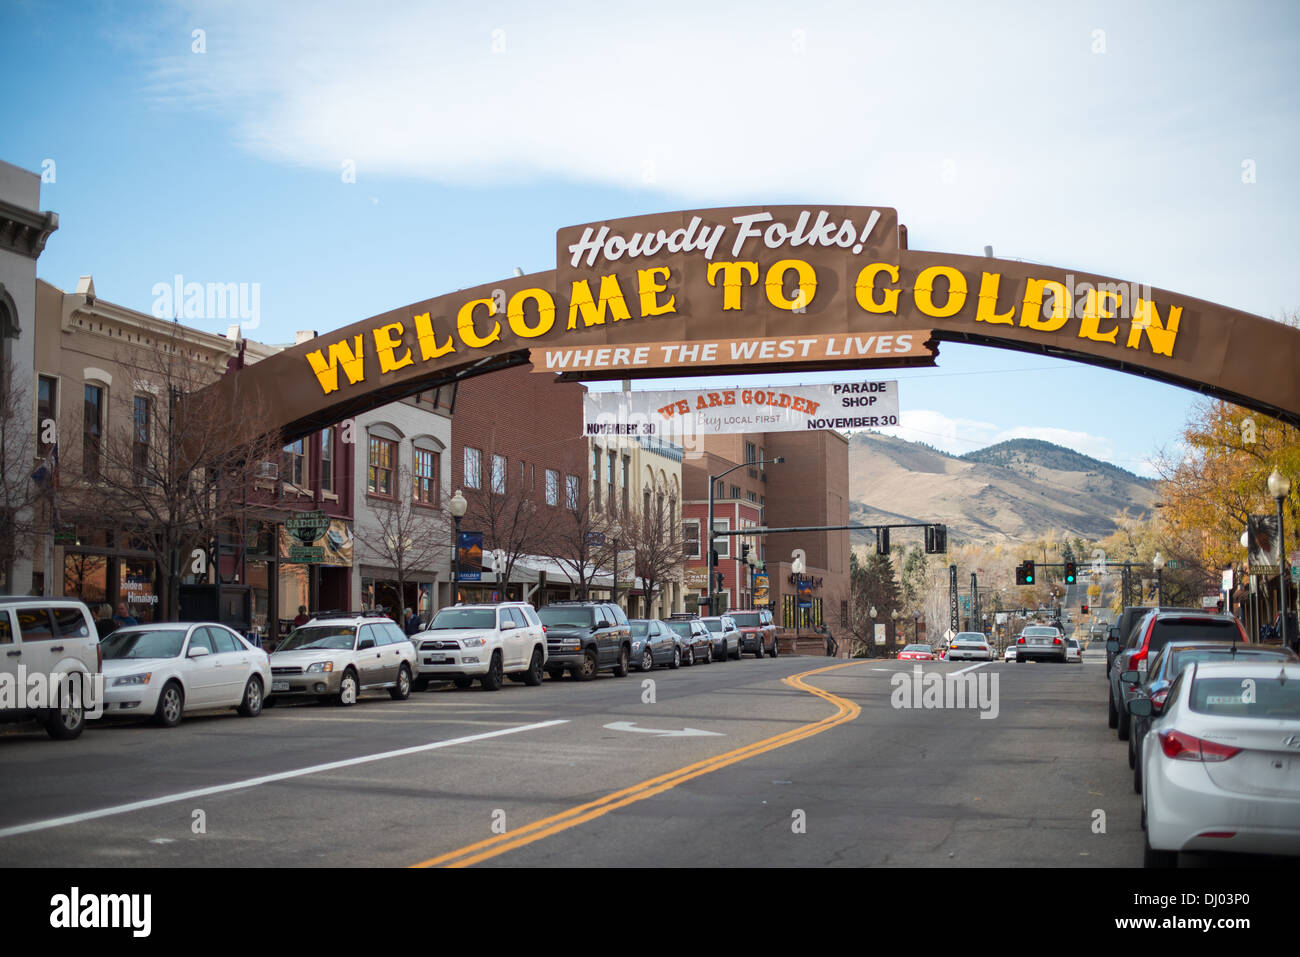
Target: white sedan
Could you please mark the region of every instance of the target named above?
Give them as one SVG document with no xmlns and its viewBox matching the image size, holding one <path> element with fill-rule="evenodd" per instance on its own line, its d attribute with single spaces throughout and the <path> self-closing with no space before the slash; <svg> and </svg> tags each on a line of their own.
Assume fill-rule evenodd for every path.
<svg viewBox="0 0 1300 957">
<path fill-rule="evenodd" d="M 104 716 L 151 716 L 163 727 L 176 727 L 186 712 L 208 709 L 237 708 L 242 716 L 255 716 L 262 711 L 265 690 L 270 686 L 271 674 L 268 655 L 222 624 L 207 622 L 193 623 L 158 623 L 123 627 L 102 639 L 104 685 Z"/>
<path fill-rule="evenodd" d="M 1016 646 L 1013 644 L 1009 644 L 1004 651 L 1003 661 L 1016 661 Z"/>
<path fill-rule="evenodd" d="M 1082 663 L 1082 651 L 1078 641 L 1072 637 L 1066 640 L 1066 662 Z"/>
<path fill-rule="evenodd" d="M 1255 661 L 1251 663 L 1206 664 L 1197 662 L 1185 668 L 1170 687 L 1165 703 L 1142 742 L 1142 817 L 1146 830 L 1145 865 L 1154 867 L 1175 865 L 1179 851 L 1215 851 L 1300 856 L 1300 664 Z M 1151 707 L 1150 699 L 1138 698 L 1129 703 L 1130 713 L 1146 715 Z"/>
<path fill-rule="evenodd" d="M 952 661 L 961 660 L 978 660 L 991 661 L 993 657 L 992 649 L 987 640 L 986 636 L 981 633 L 967 632 L 960 632 L 952 640 L 948 649 L 948 660 Z"/>
</svg>

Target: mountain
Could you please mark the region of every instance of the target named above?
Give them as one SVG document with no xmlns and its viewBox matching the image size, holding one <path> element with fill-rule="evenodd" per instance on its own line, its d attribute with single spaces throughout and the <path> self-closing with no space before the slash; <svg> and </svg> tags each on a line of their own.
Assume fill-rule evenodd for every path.
<svg viewBox="0 0 1300 957">
<path fill-rule="evenodd" d="M 851 435 L 849 450 L 850 521 L 854 523 L 918 522 L 947 524 L 950 542 L 990 544 L 1031 541 L 1052 529 L 1089 540 L 1105 537 L 1114 530 L 1113 516 L 1122 508 L 1135 515 L 1148 515 L 1155 501 L 1155 482 L 1066 448 L 1039 440 L 1015 439 L 958 457 L 925 445 L 874 433 L 861 432 Z M 870 533 L 854 533 L 854 543 L 869 541 Z"/>
</svg>

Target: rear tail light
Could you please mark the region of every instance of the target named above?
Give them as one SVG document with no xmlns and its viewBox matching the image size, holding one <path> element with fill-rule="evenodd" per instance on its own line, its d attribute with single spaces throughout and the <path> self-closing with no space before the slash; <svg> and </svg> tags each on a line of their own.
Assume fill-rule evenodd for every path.
<svg viewBox="0 0 1300 957">
<path fill-rule="evenodd" d="M 1058 637 L 1053 639 L 1054 645 L 1058 645 L 1062 644 L 1062 640 Z"/>
<path fill-rule="evenodd" d="M 1158 732 L 1158 736 L 1162 750 L 1166 757 L 1177 760 L 1216 762 L 1227 760 L 1239 753 L 1241 749 L 1223 745 L 1174 730 Z"/>
<path fill-rule="evenodd" d="M 1017 644 L 1025 644 L 1026 642 L 1025 638 L 1022 636 L 1018 638 Z"/>
<path fill-rule="evenodd" d="M 1163 708 L 1169 690 L 1166 688 L 1157 691 L 1151 695 L 1151 699 L 1153 707 L 1158 708 Z"/>
</svg>

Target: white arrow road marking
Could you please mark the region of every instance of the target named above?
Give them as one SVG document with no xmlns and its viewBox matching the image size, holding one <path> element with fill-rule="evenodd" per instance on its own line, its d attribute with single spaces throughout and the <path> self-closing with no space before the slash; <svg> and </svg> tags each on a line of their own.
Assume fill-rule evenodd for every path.
<svg viewBox="0 0 1300 957">
<path fill-rule="evenodd" d="M 679 730 L 672 730 L 645 728 L 635 726 L 634 722 L 626 721 L 607 723 L 604 728 L 612 730 L 647 733 L 663 736 L 674 736 L 678 737 L 695 736 L 725 736 L 723 733 L 689 728 Z"/>
</svg>

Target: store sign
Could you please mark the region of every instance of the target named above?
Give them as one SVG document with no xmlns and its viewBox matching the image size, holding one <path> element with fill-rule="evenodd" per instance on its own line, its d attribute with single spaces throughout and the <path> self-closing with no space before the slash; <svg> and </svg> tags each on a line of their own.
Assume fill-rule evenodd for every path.
<svg viewBox="0 0 1300 957">
<path fill-rule="evenodd" d="M 687 568 L 685 574 L 685 588 L 693 590 L 700 590 L 708 588 L 708 575 L 707 568 L 701 567 L 699 568 Z"/>
<path fill-rule="evenodd" d="M 584 433 L 588 436 L 659 436 L 670 440 L 683 435 L 800 431 L 829 429 L 880 428 L 899 424 L 898 382 L 864 379 L 821 385 L 634 392 L 588 392 L 584 397 Z"/>
<path fill-rule="evenodd" d="M 349 567 L 353 564 L 354 541 L 350 525 L 344 520 L 330 518 L 319 511 L 296 514 L 287 519 L 280 528 L 279 545 L 280 557 L 291 563 L 314 564 Z"/>
</svg>

